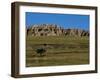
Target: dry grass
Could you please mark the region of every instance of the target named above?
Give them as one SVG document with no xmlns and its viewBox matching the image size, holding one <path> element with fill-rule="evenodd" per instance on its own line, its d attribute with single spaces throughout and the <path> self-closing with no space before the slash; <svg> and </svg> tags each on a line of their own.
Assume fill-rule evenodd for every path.
<svg viewBox="0 0 100 80">
<path fill-rule="evenodd" d="M 36 37 L 28 36 L 26 39 L 26 65 L 27 67 L 42 66 L 49 66 L 64 65 L 72 65 L 85 64 L 89 64 L 89 38 L 87 37 L 65 37 L 63 36 L 59 37 L 55 36 L 57 37 L 50 36 L 52 37 Z M 42 56 L 39 56 L 36 52 L 35 50 L 38 48 L 40 48 L 43 47 L 46 49 L 46 53 Z M 44 44 L 47 44 L 45 47 Z"/>
</svg>

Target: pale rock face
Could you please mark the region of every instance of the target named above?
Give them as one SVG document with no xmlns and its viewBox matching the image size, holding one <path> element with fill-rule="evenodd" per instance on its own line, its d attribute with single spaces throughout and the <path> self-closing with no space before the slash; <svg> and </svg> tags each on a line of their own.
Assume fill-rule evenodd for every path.
<svg viewBox="0 0 100 80">
<path fill-rule="evenodd" d="M 76 29 L 64 29 L 59 26 L 55 24 L 42 24 L 40 25 L 34 25 L 28 29 L 26 29 L 26 31 L 27 35 L 38 36 L 80 36 L 78 37 L 85 36 L 89 36 L 89 32 L 84 30 Z"/>
</svg>

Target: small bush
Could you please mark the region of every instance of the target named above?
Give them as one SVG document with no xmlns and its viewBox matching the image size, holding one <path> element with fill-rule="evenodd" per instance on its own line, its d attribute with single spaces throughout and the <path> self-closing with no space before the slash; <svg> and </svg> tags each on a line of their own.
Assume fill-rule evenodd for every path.
<svg viewBox="0 0 100 80">
<path fill-rule="evenodd" d="M 37 54 L 39 54 L 41 56 L 47 51 L 43 48 L 39 48 L 36 50 Z"/>
</svg>

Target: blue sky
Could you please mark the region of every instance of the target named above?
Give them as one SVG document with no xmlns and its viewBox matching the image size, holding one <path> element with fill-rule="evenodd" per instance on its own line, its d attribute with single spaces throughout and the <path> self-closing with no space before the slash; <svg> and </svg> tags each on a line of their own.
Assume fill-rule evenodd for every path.
<svg viewBox="0 0 100 80">
<path fill-rule="evenodd" d="M 30 12 L 26 12 L 26 26 L 28 26 L 28 27 L 35 24 L 56 24 L 62 27 L 63 28 L 68 29 L 66 28 L 71 28 L 80 29 L 89 30 L 89 15 L 82 15 L 68 14 L 58 14 L 44 13 L 38 13 Z"/>
</svg>

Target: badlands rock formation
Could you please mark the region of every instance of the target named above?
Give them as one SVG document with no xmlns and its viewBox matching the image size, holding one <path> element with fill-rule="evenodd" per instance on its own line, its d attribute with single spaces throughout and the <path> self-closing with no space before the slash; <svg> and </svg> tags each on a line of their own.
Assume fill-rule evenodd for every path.
<svg viewBox="0 0 100 80">
<path fill-rule="evenodd" d="M 26 29 L 26 33 L 28 37 L 28 35 L 37 36 L 79 36 L 80 37 L 85 36 L 89 36 L 89 32 L 84 30 L 76 29 L 64 29 L 58 25 L 54 24 L 42 24 L 40 25 L 34 25 Z"/>
</svg>

